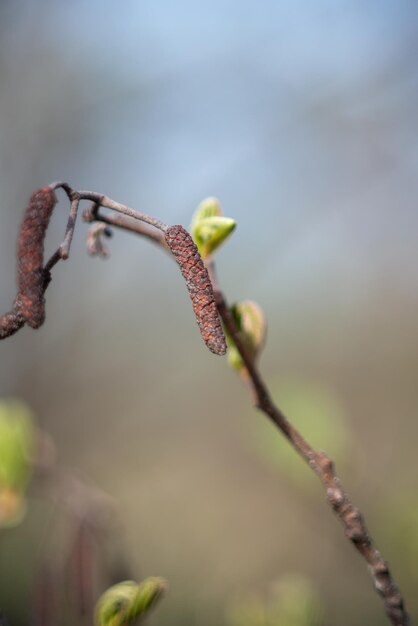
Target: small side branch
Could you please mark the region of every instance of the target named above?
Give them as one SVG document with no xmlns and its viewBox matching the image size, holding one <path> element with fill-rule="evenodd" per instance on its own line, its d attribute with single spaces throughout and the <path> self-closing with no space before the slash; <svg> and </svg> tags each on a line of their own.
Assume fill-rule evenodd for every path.
<svg viewBox="0 0 418 626">
<path fill-rule="evenodd" d="M 129 217 L 127 218 L 122 215 L 114 214 L 105 215 L 100 212 L 100 206 L 94 202 L 83 211 L 83 220 L 88 223 L 99 222 L 103 223 L 106 225 L 115 227 L 119 229 L 143 236 L 149 239 L 154 243 L 168 249 L 168 247 L 165 241 L 164 233 L 160 230 L 153 229 L 141 222 Z"/>
</svg>

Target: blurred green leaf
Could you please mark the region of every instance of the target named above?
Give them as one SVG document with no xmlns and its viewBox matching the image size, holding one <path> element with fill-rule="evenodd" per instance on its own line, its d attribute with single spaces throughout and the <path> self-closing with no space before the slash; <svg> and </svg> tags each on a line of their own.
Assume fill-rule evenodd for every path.
<svg viewBox="0 0 418 626">
<path fill-rule="evenodd" d="M 277 618 L 274 623 L 286 626 L 316 626 L 320 624 L 322 611 L 318 595 L 311 581 L 304 577 L 299 575 L 287 575 L 280 580 L 275 586 L 273 593 L 273 598 L 270 605 L 271 614 Z"/>
<path fill-rule="evenodd" d="M 236 223 L 233 219 L 222 216 L 220 205 L 216 198 L 206 198 L 198 207 L 192 219 L 191 228 L 191 232 L 193 239 L 197 246 L 200 254 L 202 258 L 206 258 L 212 254 L 229 236 L 236 227 Z"/>
<path fill-rule="evenodd" d="M 265 603 L 259 596 L 249 596 L 233 602 L 227 611 L 227 617 L 226 621 L 229 626 L 267 626 L 269 622 Z"/>
<path fill-rule="evenodd" d="M 255 595 L 241 599 L 232 604 L 227 613 L 227 622 L 229 626 L 320 626 L 322 615 L 322 610 L 318 595 L 310 581 L 302 576 L 292 575 L 287 575 L 275 584 L 266 598 Z"/>
<path fill-rule="evenodd" d="M 403 570 L 406 577 L 413 582 L 416 588 L 418 581 L 418 574 L 416 565 L 418 561 L 418 503 L 415 490 L 400 488 L 395 492 L 390 492 L 381 505 L 377 519 L 380 523 L 379 531 L 384 537 L 388 546 L 395 546 L 395 551 L 392 558 L 397 558 L 402 565 Z"/>
<path fill-rule="evenodd" d="M 167 585 L 165 581 L 161 578 L 155 577 L 149 577 L 139 584 L 133 581 L 125 581 L 111 587 L 103 594 L 96 605 L 95 618 L 97 626 L 127 626 L 134 623 L 146 614 L 150 609 L 154 607 L 166 589 Z"/>
<path fill-rule="evenodd" d="M 325 450 L 339 466 L 345 462 L 351 444 L 344 408 L 335 393 L 324 385 L 311 381 L 283 380 L 277 384 L 270 385 L 274 398 L 281 409 L 291 422 L 308 442 L 317 450 Z M 310 476 L 303 462 L 286 440 L 280 436 L 275 427 L 268 420 L 257 420 L 252 423 L 251 439 L 262 459 L 272 467 L 278 468 L 282 474 L 289 478 L 297 481 L 301 485 L 310 484 Z"/>
<path fill-rule="evenodd" d="M 241 334 L 242 339 L 251 357 L 256 359 L 262 348 L 265 340 L 266 326 L 265 318 L 262 309 L 254 301 L 242 301 L 231 306 L 231 313 Z M 239 372 L 243 369 L 244 365 L 240 355 L 231 336 L 226 331 L 226 336 L 228 347 L 228 361 L 233 368 Z"/>
<path fill-rule="evenodd" d="M 29 481 L 36 440 L 36 432 L 33 422 L 33 416 L 29 408 L 22 402 L 18 400 L 2 400 L 0 404 L 0 526 L 7 526 L 14 525 L 22 519 L 26 506 L 24 494 Z"/>
</svg>

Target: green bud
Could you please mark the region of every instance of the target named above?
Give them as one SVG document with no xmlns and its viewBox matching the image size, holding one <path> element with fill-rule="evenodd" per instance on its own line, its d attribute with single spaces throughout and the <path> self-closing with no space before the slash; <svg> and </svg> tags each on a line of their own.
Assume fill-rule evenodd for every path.
<svg viewBox="0 0 418 626">
<path fill-rule="evenodd" d="M 163 595 L 167 588 L 167 584 L 164 579 L 157 577 L 149 577 L 138 585 L 137 592 L 133 603 L 128 615 L 129 621 L 128 623 L 135 620 L 138 616 L 143 614 L 153 608 Z"/>
<path fill-rule="evenodd" d="M 191 233 L 194 240 L 202 257 L 206 258 L 212 254 L 229 236 L 236 227 L 236 223 L 233 219 L 222 216 L 220 205 L 216 198 L 206 198 L 198 207 L 193 217 L 191 225 Z"/>
<path fill-rule="evenodd" d="M 263 312 L 259 306 L 254 301 L 245 301 L 232 305 L 230 310 L 246 348 L 251 358 L 255 359 L 260 352 L 264 343 L 266 328 L 266 324 Z M 232 368 L 239 372 L 243 369 L 244 365 L 240 354 L 231 336 L 227 333 L 228 355 L 228 360 Z"/>
<path fill-rule="evenodd" d="M 201 202 L 198 206 L 193 216 L 192 221 L 192 229 L 194 224 L 206 218 L 216 216 L 221 216 L 222 212 L 218 198 L 212 197 L 208 197 Z"/>
<path fill-rule="evenodd" d="M 162 578 L 151 577 L 138 584 L 133 581 L 124 581 L 113 586 L 104 593 L 96 604 L 95 619 L 97 626 L 127 626 L 133 623 L 148 612 L 157 603 L 168 586 Z"/>
<path fill-rule="evenodd" d="M 206 258 L 212 254 L 228 237 L 235 228 L 236 227 L 236 223 L 233 219 L 219 216 L 214 216 L 203 219 L 196 225 L 192 234 L 194 240 L 198 248 L 200 254 L 202 258 Z"/>
</svg>

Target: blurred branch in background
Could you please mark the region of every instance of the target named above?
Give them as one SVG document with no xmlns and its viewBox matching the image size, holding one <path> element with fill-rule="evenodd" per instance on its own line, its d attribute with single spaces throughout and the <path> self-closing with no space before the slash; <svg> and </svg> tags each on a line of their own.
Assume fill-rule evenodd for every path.
<svg viewBox="0 0 418 626">
<path fill-rule="evenodd" d="M 154 227 L 164 234 L 164 240 L 180 267 L 187 286 L 202 337 L 211 351 L 221 355 L 225 353 L 226 347 L 219 316 L 236 351 L 233 364 L 251 389 L 255 406 L 268 416 L 296 451 L 320 479 L 326 491 L 328 501 L 345 528 L 345 534 L 368 564 L 376 590 L 382 597 L 386 614 L 394 626 L 407 626 L 409 622 L 402 596 L 392 577 L 387 564 L 371 540 L 359 509 L 355 507 L 343 489 L 332 462 L 324 452 L 316 452 L 304 439 L 275 404 L 256 365 L 256 359 L 264 340 L 264 318 L 256 305 L 249 303 L 238 305 L 230 309 L 217 283 L 212 254 L 228 237 L 236 226 L 233 220 L 223 218 L 219 204 L 212 198 L 198 206 L 191 228 L 196 244 L 182 226 L 168 227 L 157 219 L 135 211 L 96 192 L 75 191 L 66 183 L 55 183 L 32 194 L 22 225 L 18 252 L 19 268 L 19 290 L 12 313 L 0 318 L 4 338 L 17 331 L 16 324 L 10 322 L 12 315 L 36 328 L 44 321 L 44 294 L 49 282 L 45 280 L 43 262 L 43 244 L 49 220 L 55 201 L 54 189 L 63 188 L 71 203 L 70 214 L 64 241 L 53 257 L 53 264 L 61 258 L 67 259 L 80 201 L 89 199 L 93 204 L 84 215 L 85 221 L 100 221 L 100 207 L 117 211 L 123 215 Z M 90 566 L 90 544 L 85 544 L 84 528 L 80 526 L 76 550 L 89 550 L 80 556 L 85 568 Z M 131 223 L 119 217 L 116 226 L 129 231 L 133 230 Z M 103 249 L 98 243 L 92 248 L 90 231 L 87 248 L 102 255 Z M 94 237 L 107 234 L 94 228 Z M 92 597 L 88 590 L 84 589 L 81 595 Z M 136 227 L 137 233 L 147 236 L 147 231 L 140 233 Z M 78 572 L 82 581 L 82 566 Z M 49 271 L 50 261 L 45 267 Z"/>
<path fill-rule="evenodd" d="M 7 529 L 22 522 L 31 499 L 37 498 L 48 504 L 52 511 L 51 518 L 44 529 L 43 545 L 31 576 L 32 582 L 31 605 L 28 609 L 31 626 L 53 626 L 66 623 L 65 615 L 71 615 L 77 624 L 91 626 L 96 602 L 100 592 L 109 585 L 130 577 L 130 569 L 126 563 L 122 538 L 123 534 L 119 523 L 115 504 L 111 498 L 72 472 L 57 465 L 54 445 L 48 434 L 37 428 L 33 414 L 23 402 L 16 400 L 1 400 L 0 408 L 0 533 L 7 533 Z"/>
</svg>

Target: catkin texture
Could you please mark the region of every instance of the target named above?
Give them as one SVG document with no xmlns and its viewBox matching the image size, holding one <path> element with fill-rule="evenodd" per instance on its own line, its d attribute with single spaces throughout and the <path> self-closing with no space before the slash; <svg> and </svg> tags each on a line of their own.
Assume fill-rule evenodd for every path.
<svg viewBox="0 0 418 626">
<path fill-rule="evenodd" d="M 210 350 L 215 354 L 222 355 L 226 354 L 226 343 L 219 315 L 216 306 L 212 285 L 206 268 L 194 242 L 189 233 L 180 224 L 168 228 L 165 234 L 165 239 L 179 266 L 186 283 L 192 303 L 196 319 L 203 339 Z"/>
<path fill-rule="evenodd" d="M 13 310 L 0 316 L 0 340 L 4 339 L 14 334 L 21 328 L 24 326 L 25 321 L 18 311 L 14 309 Z"/>
<path fill-rule="evenodd" d="M 33 193 L 26 209 L 18 240 L 18 293 L 17 300 L 22 315 L 27 324 L 33 328 L 41 326 L 45 318 L 44 279 L 43 263 L 45 235 L 56 200 L 55 193 L 48 186 Z"/>
</svg>

